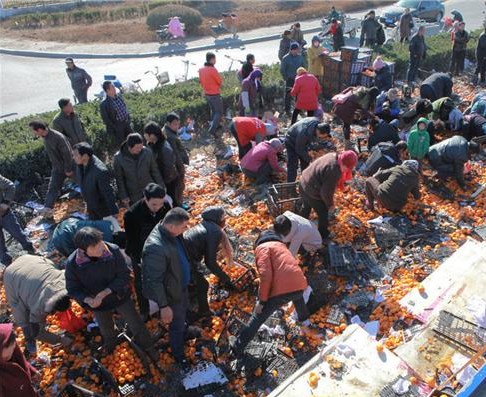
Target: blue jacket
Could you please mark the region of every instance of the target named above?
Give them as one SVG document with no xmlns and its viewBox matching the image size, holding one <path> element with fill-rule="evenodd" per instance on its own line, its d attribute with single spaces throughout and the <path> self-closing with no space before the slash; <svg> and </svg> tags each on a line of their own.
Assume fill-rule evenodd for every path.
<svg viewBox="0 0 486 397">
<path fill-rule="evenodd" d="M 51 239 L 51 243 L 58 252 L 67 257 L 76 249 L 74 245 L 74 236 L 78 230 L 84 227 L 94 227 L 102 232 L 104 241 L 113 242 L 113 227 L 111 222 L 103 220 L 95 221 L 82 220 L 75 218 L 68 218 L 56 226 Z"/>
<path fill-rule="evenodd" d="M 300 120 L 289 128 L 287 134 L 285 143 L 287 147 L 292 147 L 297 154 L 299 158 L 307 162 L 312 161 L 308 153 L 308 147 L 310 143 L 316 140 L 316 136 L 315 132 L 316 128 L 319 123 L 319 120 L 313 117 L 307 117 Z"/>
<path fill-rule="evenodd" d="M 379 70 L 376 70 L 375 73 L 374 85 L 381 91 L 386 91 L 392 88 L 392 82 L 393 78 L 390 67 L 386 64 L 384 67 Z"/>
<path fill-rule="evenodd" d="M 281 74 L 284 80 L 291 78 L 296 78 L 296 72 L 299 67 L 306 67 L 306 62 L 305 58 L 301 55 L 292 55 L 290 52 L 284 56 L 281 62 L 280 69 Z"/>
</svg>

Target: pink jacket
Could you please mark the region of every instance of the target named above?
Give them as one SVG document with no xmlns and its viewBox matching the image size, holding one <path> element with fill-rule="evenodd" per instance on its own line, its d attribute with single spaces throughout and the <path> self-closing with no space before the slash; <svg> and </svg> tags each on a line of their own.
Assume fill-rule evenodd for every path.
<svg viewBox="0 0 486 397">
<path fill-rule="evenodd" d="M 320 84 L 317 79 L 313 74 L 305 73 L 301 75 L 296 77 L 294 85 L 291 91 L 291 95 L 297 97 L 295 108 L 302 110 L 316 110 L 318 107 L 318 97 L 321 90 Z"/>
<path fill-rule="evenodd" d="M 268 141 L 265 141 L 258 144 L 251 149 L 241 160 L 241 168 L 246 169 L 252 172 L 257 172 L 264 163 L 268 162 L 275 171 L 280 172 L 286 171 L 278 165 L 277 151 L 272 147 Z"/>
</svg>

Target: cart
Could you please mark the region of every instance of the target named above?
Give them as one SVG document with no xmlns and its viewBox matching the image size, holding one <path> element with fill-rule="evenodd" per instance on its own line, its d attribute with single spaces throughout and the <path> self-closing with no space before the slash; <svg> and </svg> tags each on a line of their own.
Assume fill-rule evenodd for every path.
<svg viewBox="0 0 486 397">
<path fill-rule="evenodd" d="M 347 36 L 352 39 L 356 37 L 358 31 L 361 27 L 361 20 L 357 18 L 350 17 L 345 14 L 341 14 L 339 21 L 341 22 L 341 26 L 343 30 L 343 34 Z M 321 22 L 322 31 L 319 34 L 320 38 L 323 38 L 325 33 L 329 30 L 331 23 L 329 19 L 323 19 Z"/>
</svg>

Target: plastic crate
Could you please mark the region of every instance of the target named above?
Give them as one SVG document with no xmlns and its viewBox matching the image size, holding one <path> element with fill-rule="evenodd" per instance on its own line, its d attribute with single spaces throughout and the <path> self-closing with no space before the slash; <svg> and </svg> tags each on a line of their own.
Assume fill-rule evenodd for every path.
<svg viewBox="0 0 486 397">
<path fill-rule="evenodd" d="M 282 382 L 286 379 L 293 375 L 301 366 L 296 360 L 286 355 L 278 349 L 277 353 L 267 366 L 266 370 L 268 374 L 275 378 L 280 382 Z"/>
<path fill-rule="evenodd" d="M 57 394 L 57 397 L 103 397 L 103 395 L 98 393 L 93 392 L 89 390 L 75 384 L 68 384 L 62 389 L 60 393 Z"/>
<path fill-rule="evenodd" d="M 247 326 L 249 322 L 251 317 L 251 313 L 246 312 L 242 310 L 235 306 L 231 311 L 228 316 L 225 322 L 222 330 L 216 344 L 218 348 L 219 353 L 225 351 L 228 347 L 228 334 L 235 336 L 238 336 L 243 328 Z"/>
<path fill-rule="evenodd" d="M 329 268 L 330 272 L 336 275 L 344 277 L 352 275 L 355 271 L 354 262 L 354 252 L 352 247 L 343 247 L 332 244 L 328 246 L 329 262 Z"/>
<path fill-rule="evenodd" d="M 380 397 L 420 397 L 421 395 L 419 392 L 418 387 L 415 385 L 411 385 L 408 392 L 407 392 L 403 394 L 396 394 L 393 390 L 393 385 L 398 381 L 401 379 L 406 379 L 402 377 L 397 377 L 396 379 L 391 382 L 382 389 L 380 393 Z"/>
<path fill-rule="evenodd" d="M 301 200 L 300 196 L 297 189 L 298 182 L 294 182 L 288 183 L 275 184 L 270 187 L 267 194 L 267 205 L 271 216 L 276 217 L 282 214 L 287 210 L 295 212 L 298 208 L 298 204 Z"/>
<path fill-rule="evenodd" d="M 326 320 L 326 322 L 332 325 L 340 325 L 345 316 L 341 309 L 338 305 L 333 305 L 330 310 L 330 311 Z"/>
<path fill-rule="evenodd" d="M 393 247 L 397 245 L 405 237 L 398 229 L 391 225 L 386 223 L 384 223 L 379 225 L 375 225 L 374 230 L 376 244 L 381 248 Z"/>
<path fill-rule="evenodd" d="M 478 236 L 484 241 L 486 241 L 486 225 L 479 227 L 474 229 L 473 232 Z"/>
<path fill-rule="evenodd" d="M 233 284 L 238 291 L 243 291 L 251 288 L 254 285 L 255 277 L 256 279 L 255 270 L 251 268 L 248 268 L 244 273 L 235 280 L 233 280 Z"/>
<path fill-rule="evenodd" d="M 475 353 L 486 343 L 486 329 L 451 313 L 447 311 L 442 310 L 433 329 L 436 333 L 452 342 L 461 346 Z"/>
<path fill-rule="evenodd" d="M 357 47 L 343 46 L 345 47 L 341 47 L 340 52 L 341 50 L 341 59 L 344 61 L 350 62 L 354 62 L 358 57 L 359 52 L 359 48 Z"/>
</svg>

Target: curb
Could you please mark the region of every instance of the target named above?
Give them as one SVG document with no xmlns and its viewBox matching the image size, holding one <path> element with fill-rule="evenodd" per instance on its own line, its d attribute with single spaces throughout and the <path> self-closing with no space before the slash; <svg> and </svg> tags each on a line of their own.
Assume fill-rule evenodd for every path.
<svg viewBox="0 0 486 397">
<path fill-rule="evenodd" d="M 254 38 L 244 39 L 245 40 L 228 38 L 222 39 L 216 39 L 213 44 L 210 44 L 187 48 L 183 45 L 174 44 L 162 49 L 157 52 L 133 53 L 115 54 L 98 54 L 76 53 L 69 53 L 49 52 L 26 50 L 19 50 L 0 48 L 0 54 L 16 56 L 40 58 L 63 59 L 67 57 L 72 57 L 78 59 L 92 59 L 135 58 L 143 58 L 160 57 L 176 55 L 183 55 L 187 53 L 204 51 L 213 49 L 232 48 L 237 48 L 243 45 L 279 39 L 282 34 L 275 34 L 273 35 L 263 36 Z M 312 33 L 320 31 L 320 26 L 314 28 L 304 29 L 302 33 Z"/>
</svg>

